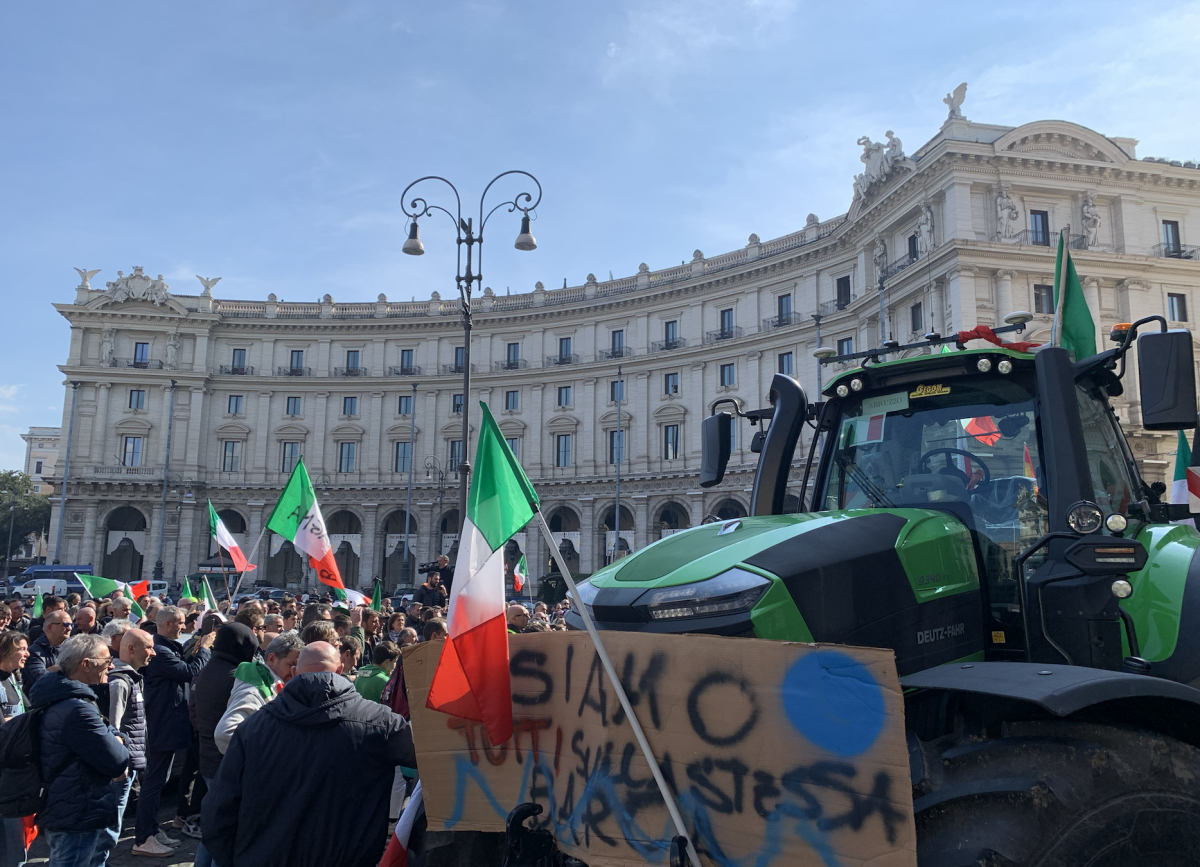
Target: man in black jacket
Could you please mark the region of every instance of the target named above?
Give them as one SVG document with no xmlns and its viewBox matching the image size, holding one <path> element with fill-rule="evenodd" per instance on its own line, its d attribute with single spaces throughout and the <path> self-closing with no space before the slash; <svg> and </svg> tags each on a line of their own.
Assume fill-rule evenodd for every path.
<svg viewBox="0 0 1200 867">
<path fill-rule="evenodd" d="M 418 603 L 425 607 L 445 607 L 448 596 L 448 590 L 442 583 L 442 573 L 439 569 L 429 573 L 428 579 L 414 592 L 413 602 Z M 440 556 L 439 563 L 445 558 Z"/>
<path fill-rule="evenodd" d="M 186 696 L 189 683 L 208 663 L 215 632 L 199 638 L 199 647 L 190 663 L 182 659 L 182 646 L 178 641 L 184 622 L 183 611 L 173 606 L 166 606 L 156 613 L 155 655 L 144 670 L 144 691 L 147 722 L 146 768 L 137 805 L 134 853 L 161 856 L 163 848 L 180 844 L 160 829 L 157 821 L 162 789 L 168 779 L 174 752 L 188 748 L 191 738 L 191 727 Z"/>
<path fill-rule="evenodd" d="M 106 682 L 111 660 L 108 644 L 99 636 L 80 636 L 64 643 L 59 658 L 60 671 L 44 675 L 30 693 L 32 707 L 45 710 L 40 725 L 42 779 L 49 782 L 46 807 L 37 815 L 38 826 L 48 835 L 51 865 L 88 865 L 104 863 L 118 836 L 118 801 L 128 773 L 129 752 L 114 729 L 105 723 L 98 709 L 93 687 Z"/>
<path fill-rule="evenodd" d="M 384 706 L 364 699 L 339 672 L 342 668 L 337 650 L 327 642 L 314 642 L 301 651 L 296 673 L 279 696 L 238 726 L 202 808 L 203 841 L 217 864 L 232 867 L 376 867 L 387 842 L 388 805 L 396 765 L 415 767 L 415 754 L 408 722 Z M 280 810 L 277 799 L 257 797 L 262 781 L 270 779 L 275 791 L 288 793 L 291 803 L 304 805 L 302 809 Z M 345 797 L 345 781 L 353 781 L 354 797 Z"/>
<path fill-rule="evenodd" d="M 72 622 L 65 610 L 57 610 L 45 615 L 43 624 L 45 632 L 29 644 L 30 656 L 26 664 L 23 677 L 26 690 L 31 690 L 36 681 L 49 670 L 56 670 L 58 663 L 59 648 L 71 635 Z"/>
</svg>

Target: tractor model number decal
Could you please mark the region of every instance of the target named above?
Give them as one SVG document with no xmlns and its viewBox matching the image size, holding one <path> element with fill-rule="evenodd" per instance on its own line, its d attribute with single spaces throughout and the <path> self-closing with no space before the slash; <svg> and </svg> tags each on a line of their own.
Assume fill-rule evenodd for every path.
<svg viewBox="0 0 1200 867">
<path fill-rule="evenodd" d="M 965 623 L 958 623 L 945 627 L 941 627 L 924 630 L 917 632 L 917 641 L 918 645 L 927 644 L 952 638 L 959 637 L 965 634 Z"/>
<path fill-rule="evenodd" d="M 915 399 L 950 394 L 951 388 L 940 384 L 922 384 L 909 394 L 909 399 Z"/>
</svg>

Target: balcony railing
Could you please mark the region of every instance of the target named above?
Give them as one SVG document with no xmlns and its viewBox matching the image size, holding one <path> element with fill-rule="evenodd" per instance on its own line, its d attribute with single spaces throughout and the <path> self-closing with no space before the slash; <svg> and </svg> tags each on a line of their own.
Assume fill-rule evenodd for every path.
<svg viewBox="0 0 1200 867">
<path fill-rule="evenodd" d="M 830 301 L 822 302 L 819 306 L 819 313 L 823 316 L 831 315 L 844 310 L 856 301 L 858 297 L 856 294 L 849 294 Z"/>
<path fill-rule="evenodd" d="M 365 367 L 338 367 L 334 369 L 335 376 L 350 377 L 364 377 L 369 376 L 369 370 Z"/>
<path fill-rule="evenodd" d="M 554 355 L 546 356 L 546 366 L 560 366 L 565 365 L 578 364 L 580 360 L 579 354 L 571 354 L 563 355 Z"/>
<path fill-rule="evenodd" d="M 686 347 L 688 343 L 687 339 L 683 338 L 676 338 L 672 340 L 655 341 L 651 345 L 651 352 L 655 353 L 675 350 Z"/>
<path fill-rule="evenodd" d="M 501 361 L 495 361 L 492 368 L 496 371 L 516 370 L 526 369 L 528 365 L 526 359 L 509 359 Z"/>
<path fill-rule="evenodd" d="M 440 366 L 442 375 L 461 375 L 464 371 L 464 365 L 460 364 L 444 364 Z"/>
<path fill-rule="evenodd" d="M 731 328 L 725 328 L 706 332 L 705 343 L 711 343 L 738 338 L 742 337 L 743 329 L 739 326 L 735 326 Z"/>
<path fill-rule="evenodd" d="M 1058 232 L 1049 232 L 1033 229 L 1028 229 L 1020 232 L 1015 236 L 1017 244 L 1024 246 L 1056 247 L 1058 242 Z M 1067 245 L 1069 249 L 1088 250 L 1087 237 L 1081 234 L 1073 234 L 1068 236 Z"/>
<path fill-rule="evenodd" d="M 627 347 L 617 347 L 598 351 L 597 355 L 599 360 L 606 360 L 619 359 L 633 357 L 634 353 L 634 349 Z"/>
<path fill-rule="evenodd" d="M 423 369 L 419 366 L 394 366 L 388 368 L 388 372 L 389 376 L 414 376 L 421 375 Z"/>
<path fill-rule="evenodd" d="M 304 377 L 311 376 L 311 368 L 305 367 L 276 367 L 276 376 L 287 376 Z"/>
<path fill-rule="evenodd" d="M 762 320 L 762 330 L 767 331 L 796 324 L 800 321 L 799 315 L 793 312 L 767 318 Z"/>
<path fill-rule="evenodd" d="M 132 358 L 113 358 L 109 361 L 111 367 L 161 370 L 165 366 L 161 360 L 136 359 Z"/>
<path fill-rule="evenodd" d="M 913 264 L 918 261 L 918 257 L 907 255 L 895 261 L 885 267 L 880 275 L 882 280 L 887 281 Z"/>
<path fill-rule="evenodd" d="M 221 365 L 219 368 L 219 374 L 224 375 L 234 375 L 243 376 L 254 375 L 255 371 L 255 367 Z"/>
<path fill-rule="evenodd" d="M 87 466 L 87 475 L 104 477 L 125 476 L 148 476 L 161 475 L 162 470 L 158 468 L 145 466 L 135 466 L 113 465 L 104 466 L 100 465 Z"/>
<path fill-rule="evenodd" d="M 1200 260 L 1200 246 L 1192 246 L 1173 244 L 1157 244 L 1152 249 L 1152 256 L 1162 258 L 1186 259 L 1193 260 Z"/>
</svg>

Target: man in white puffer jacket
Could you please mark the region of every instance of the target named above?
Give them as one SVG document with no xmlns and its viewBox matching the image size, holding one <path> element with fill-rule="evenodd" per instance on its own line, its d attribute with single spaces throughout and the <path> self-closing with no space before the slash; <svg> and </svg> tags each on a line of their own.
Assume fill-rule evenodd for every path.
<svg viewBox="0 0 1200 867">
<path fill-rule="evenodd" d="M 225 712 L 216 726 L 214 740 L 219 751 L 224 755 L 238 726 L 247 718 L 275 697 L 295 674 L 298 657 L 304 645 L 296 633 L 283 633 L 274 638 L 266 648 L 266 663 L 256 660 L 239 664 L 234 673 L 234 685 Z"/>
</svg>

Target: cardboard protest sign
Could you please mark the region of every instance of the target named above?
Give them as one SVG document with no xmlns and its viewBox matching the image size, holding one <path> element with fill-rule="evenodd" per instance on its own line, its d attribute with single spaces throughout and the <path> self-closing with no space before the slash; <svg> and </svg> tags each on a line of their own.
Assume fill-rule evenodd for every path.
<svg viewBox="0 0 1200 867">
<path fill-rule="evenodd" d="M 707 636 L 606 632 L 605 643 L 705 864 L 729 867 L 812 864 L 827 867 L 915 867 L 916 841 L 901 696 L 892 651 Z M 436 641 L 405 650 L 404 663 L 414 735 L 430 830 L 504 831 L 504 818 L 518 803 L 535 802 L 544 807 L 536 822 L 552 831 L 561 849 L 595 867 L 666 862 L 674 830 L 661 797 L 587 633 L 575 632 L 509 636 L 515 734 L 505 744 L 489 744 L 482 725 L 425 709 L 425 698 L 443 644 Z"/>
</svg>

